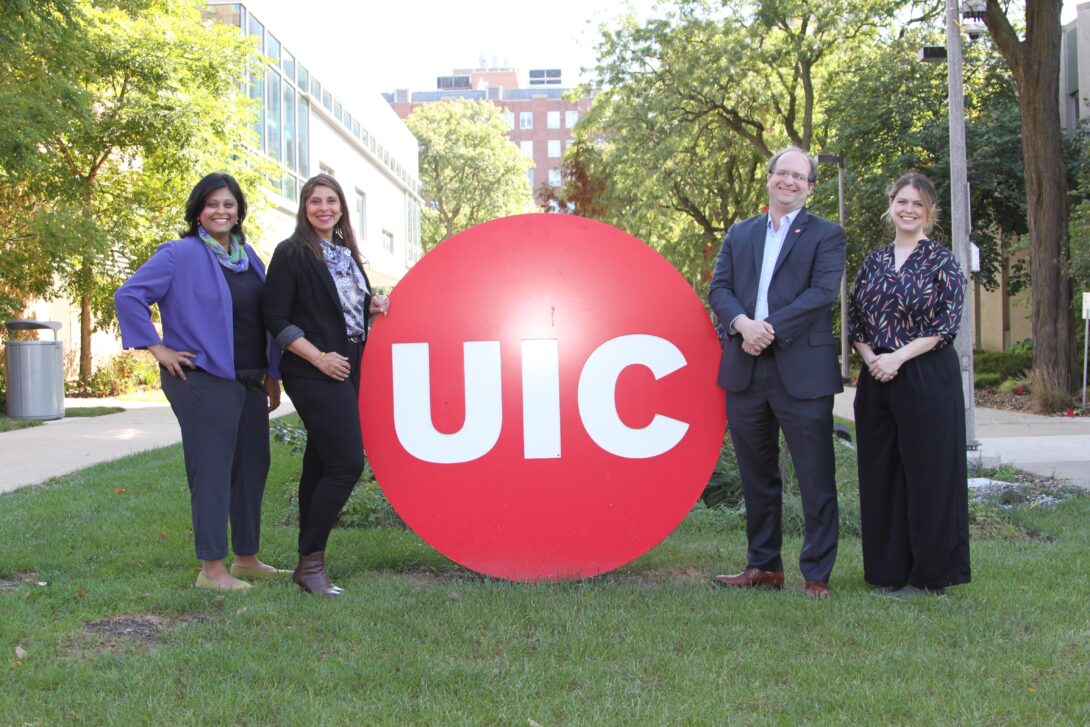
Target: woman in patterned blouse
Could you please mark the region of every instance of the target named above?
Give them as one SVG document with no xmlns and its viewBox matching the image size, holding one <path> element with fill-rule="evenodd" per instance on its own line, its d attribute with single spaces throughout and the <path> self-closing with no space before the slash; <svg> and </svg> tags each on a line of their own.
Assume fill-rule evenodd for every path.
<svg viewBox="0 0 1090 727">
<path fill-rule="evenodd" d="M 868 255 L 860 267 L 850 300 L 849 337 L 863 361 L 855 402 L 864 575 L 878 592 L 903 597 L 942 593 L 945 587 L 970 581 L 964 396 L 958 359 L 952 345 L 960 324 L 964 298 L 964 278 L 952 252 L 926 237 L 937 215 L 935 187 L 924 175 L 907 173 L 890 188 L 888 217 L 895 231 L 894 241 Z"/>
<path fill-rule="evenodd" d="M 299 484 L 299 562 L 292 579 L 304 591 L 334 598 L 342 592 L 327 576 L 324 554 L 331 529 L 364 468 L 364 455 L 358 409 L 361 360 L 371 314 L 385 314 L 390 306 L 387 296 L 372 294 L 348 214 L 347 204 L 340 184 L 330 175 L 320 174 L 307 181 L 302 188 L 295 232 L 277 247 L 270 263 L 264 302 L 264 321 L 284 351 L 281 368 L 285 388 L 308 432 Z"/>
</svg>

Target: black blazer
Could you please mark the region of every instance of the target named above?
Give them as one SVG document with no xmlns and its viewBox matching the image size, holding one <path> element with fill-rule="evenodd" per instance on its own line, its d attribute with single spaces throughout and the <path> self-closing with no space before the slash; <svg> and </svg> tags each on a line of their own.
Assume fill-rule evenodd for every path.
<svg viewBox="0 0 1090 727">
<path fill-rule="evenodd" d="M 291 238 L 277 245 L 268 268 L 264 293 L 264 323 L 285 351 L 280 366 L 282 374 L 311 378 L 326 378 L 324 374 L 306 360 L 286 350 L 287 345 L 302 336 L 322 351 L 333 351 L 347 357 L 349 343 L 340 299 L 334 281 L 324 261 L 320 259 L 301 241 Z M 365 325 L 369 323 L 371 294 L 364 295 L 363 310 Z M 365 272 L 361 271 L 369 289 L 370 284 Z"/>
<path fill-rule="evenodd" d="M 785 388 L 794 398 L 811 399 L 838 393 L 843 390 L 837 359 L 836 341 L 832 331 L 830 308 L 837 298 L 845 264 L 845 234 L 840 226 L 801 209 L 787 232 L 771 280 L 768 293 L 769 321 L 775 331 L 775 360 Z M 740 313 L 754 317 L 768 217 L 766 213 L 735 223 L 728 232 L 718 257 L 709 291 L 709 302 L 725 330 Z M 742 336 L 736 333 L 725 336 L 718 383 L 729 392 L 744 391 L 749 385 L 756 359 L 742 350 Z"/>
</svg>

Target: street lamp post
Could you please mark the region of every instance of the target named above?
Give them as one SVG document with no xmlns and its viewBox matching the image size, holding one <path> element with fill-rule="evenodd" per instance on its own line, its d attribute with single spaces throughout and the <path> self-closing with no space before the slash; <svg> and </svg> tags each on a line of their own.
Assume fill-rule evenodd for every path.
<svg viewBox="0 0 1090 727">
<path fill-rule="evenodd" d="M 948 84 L 950 169 L 951 209 L 951 248 L 964 274 L 965 302 L 959 331 L 954 344 L 960 362 L 965 403 L 966 443 L 971 450 L 980 446 L 975 437 L 975 422 L 973 348 L 973 307 L 971 277 L 972 262 L 967 171 L 961 29 L 965 28 L 972 39 L 982 33 L 981 19 L 987 0 L 965 0 L 966 23 L 961 23 L 961 9 L 957 0 L 946 0 L 946 48 L 924 48 L 921 52 L 921 61 L 947 61 Z"/>
<path fill-rule="evenodd" d="M 841 282 L 840 302 L 841 346 L 841 377 L 844 382 L 850 381 L 850 343 L 848 339 L 848 293 L 847 270 L 845 267 Z M 838 169 L 838 205 L 839 223 L 843 229 L 845 225 L 845 198 L 844 194 L 846 173 L 843 156 L 830 154 L 817 154 L 818 164 L 835 163 Z"/>
<path fill-rule="evenodd" d="M 978 445 L 975 436 L 975 425 L 973 347 L 973 307 L 971 277 L 972 261 L 969 222 L 969 202 L 967 172 L 964 99 L 960 12 L 958 0 L 946 0 L 946 24 L 949 113 L 951 207 L 951 238 L 952 248 L 965 277 L 965 300 L 960 328 L 954 343 L 960 361 L 965 399 L 966 441 L 968 448 L 975 449 Z M 968 12 L 976 12 L 979 2 L 966 2 Z"/>
</svg>

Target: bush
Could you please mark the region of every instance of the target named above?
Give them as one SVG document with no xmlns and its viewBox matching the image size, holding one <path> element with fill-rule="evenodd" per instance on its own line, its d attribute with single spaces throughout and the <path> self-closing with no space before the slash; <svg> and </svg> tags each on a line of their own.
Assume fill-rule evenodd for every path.
<svg viewBox="0 0 1090 727">
<path fill-rule="evenodd" d="M 1028 378 L 1016 377 L 1018 378 L 1010 378 L 1002 382 L 998 387 L 998 392 L 1006 394 L 1025 394 L 1031 392 L 1031 387 Z"/>
<path fill-rule="evenodd" d="M 741 479 L 732 442 L 728 434 L 722 448 L 719 459 L 713 471 L 711 478 L 705 488 L 701 497 L 704 506 L 711 509 L 722 508 L 739 508 L 743 502 L 743 495 Z"/>
<path fill-rule="evenodd" d="M 1033 365 L 1033 350 L 1024 343 L 1015 345 L 1010 352 L 986 351 L 974 351 L 973 365 L 975 374 L 988 373 L 1000 375 L 997 384 L 1009 378 L 1024 377 Z"/>
<path fill-rule="evenodd" d="M 974 386 L 978 389 L 990 389 L 998 387 L 1003 381 L 1001 374 L 992 372 L 974 372 Z"/>
<path fill-rule="evenodd" d="M 74 397 L 92 397 L 96 398 L 113 397 L 139 390 L 158 389 L 160 385 L 158 363 L 151 354 L 145 351 L 124 351 L 94 370 L 89 380 L 85 382 L 74 380 L 66 382 L 66 395 Z"/>
<path fill-rule="evenodd" d="M 1029 377 L 1032 394 L 1038 409 L 1042 413 L 1054 413 L 1063 410 L 1073 405 L 1072 393 L 1064 388 L 1057 370 L 1050 367 L 1045 367 L 1031 370 Z"/>
<path fill-rule="evenodd" d="M 405 524 L 389 503 L 375 479 L 369 463 L 367 463 L 359 481 L 349 497 L 338 518 L 337 527 L 384 528 L 404 528 Z M 275 441 L 290 445 L 292 453 L 301 455 L 305 449 L 307 434 L 302 426 L 289 423 L 281 419 L 273 422 L 271 426 L 271 434 Z M 284 485 L 288 508 L 281 520 L 284 524 L 298 524 L 298 472 Z"/>
</svg>

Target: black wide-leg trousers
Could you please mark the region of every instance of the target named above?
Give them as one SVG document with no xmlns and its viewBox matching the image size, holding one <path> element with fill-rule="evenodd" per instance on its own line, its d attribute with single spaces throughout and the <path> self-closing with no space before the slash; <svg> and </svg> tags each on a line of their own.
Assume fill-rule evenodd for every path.
<svg viewBox="0 0 1090 727">
<path fill-rule="evenodd" d="M 327 377 L 313 378 L 283 375 L 284 386 L 307 431 L 307 438 L 299 484 L 299 554 L 306 555 L 325 550 L 328 538 L 340 512 L 364 470 L 364 454 L 359 415 L 359 387 L 362 344 L 350 344 L 349 356 L 351 368 L 349 378 L 344 381 L 336 381 Z"/>
<path fill-rule="evenodd" d="M 263 385 L 258 378 L 244 382 L 219 377 L 201 370 L 187 371 L 185 380 L 172 376 L 160 367 L 162 388 L 180 425 L 185 464 L 191 499 L 192 523 L 197 557 L 202 560 L 223 560 L 227 554 L 227 530 L 230 521 L 232 551 L 237 555 L 254 555 L 259 550 L 261 506 L 270 460 L 268 398 Z"/>
<path fill-rule="evenodd" d="M 856 426 L 863 555 L 865 581 L 880 587 L 908 583 L 916 587 L 935 589 L 970 581 L 965 410 L 960 368 L 955 350 L 949 346 L 920 355 L 906 362 L 892 380 L 883 384 L 873 379 L 865 368 L 861 373 L 854 405 Z"/>
<path fill-rule="evenodd" d="M 800 556 L 800 570 L 808 581 L 828 582 L 837 555 L 839 526 L 832 433 L 832 395 L 811 399 L 797 399 L 786 391 L 773 356 L 765 355 L 757 358 L 750 387 L 741 392 L 728 392 L 726 398 L 727 417 L 741 475 L 745 500 L 748 547 L 748 565 L 769 571 L 782 572 L 782 483 L 779 466 L 779 433 L 782 429 L 796 471 L 805 521 L 805 534 Z"/>
</svg>

